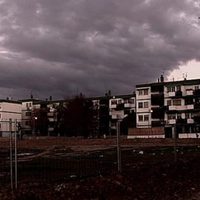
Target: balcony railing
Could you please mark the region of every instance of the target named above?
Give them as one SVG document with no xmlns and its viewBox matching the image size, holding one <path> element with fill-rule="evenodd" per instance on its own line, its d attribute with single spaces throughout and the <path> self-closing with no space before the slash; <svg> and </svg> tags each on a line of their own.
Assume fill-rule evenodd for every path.
<svg viewBox="0 0 200 200">
<path fill-rule="evenodd" d="M 171 119 L 167 121 L 167 124 L 174 125 L 172 124 L 176 124 L 176 119 Z"/>
<path fill-rule="evenodd" d="M 189 124 L 193 124 L 194 123 L 194 119 L 187 119 L 187 123 Z"/>
<path fill-rule="evenodd" d="M 190 96 L 188 95 L 193 95 L 193 90 L 187 90 L 186 93 L 186 95 Z"/>
<path fill-rule="evenodd" d="M 169 106 L 169 111 L 174 110 L 178 110 L 176 111 L 181 110 L 189 110 L 194 109 L 194 105 L 184 105 L 180 106 Z"/>
<path fill-rule="evenodd" d="M 175 96 L 175 92 L 169 92 L 168 95 L 170 97 L 174 97 Z"/>
</svg>

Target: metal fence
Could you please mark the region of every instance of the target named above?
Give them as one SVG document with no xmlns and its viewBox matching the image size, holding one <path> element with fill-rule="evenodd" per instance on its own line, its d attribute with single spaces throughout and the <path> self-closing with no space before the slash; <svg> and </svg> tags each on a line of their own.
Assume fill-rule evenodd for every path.
<svg viewBox="0 0 200 200">
<path fill-rule="evenodd" d="M 100 147 L 95 144 L 95 140 L 90 140 L 90 144 L 93 148 L 92 150 L 86 145 L 80 149 L 81 144 L 74 145 L 70 146 L 67 142 L 65 144 L 64 140 L 69 141 L 74 139 L 59 138 L 58 143 L 57 144 L 52 142 L 55 138 L 50 139 L 46 138 L 42 139 L 37 137 L 33 138 L 26 138 L 22 140 L 18 137 L 17 121 L 11 120 L 3 123 L 8 123 L 10 132 L 9 138 L 2 138 L 0 145 L 0 185 L 11 188 L 11 190 L 16 190 L 21 184 L 30 183 L 45 183 L 50 184 L 66 182 L 73 180 L 79 180 L 91 177 L 107 176 L 113 173 L 120 173 L 131 174 L 134 172 L 134 177 L 136 180 L 140 178 L 139 176 L 144 174 L 162 164 L 161 168 L 165 169 L 169 162 L 177 162 L 178 159 L 189 158 L 190 156 L 189 152 L 200 152 L 200 139 L 192 140 L 190 145 L 180 143 L 180 140 L 159 140 L 159 145 L 163 144 L 163 147 L 157 148 L 155 144 L 154 147 L 147 148 L 149 139 L 144 140 L 140 145 L 140 140 L 137 139 L 132 142 L 123 143 L 123 149 L 120 145 L 122 141 L 118 131 L 117 136 L 118 137 L 110 139 L 106 138 L 102 139 L 102 146 Z M 49 140 L 53 143 L 44 144 Z M 154 140 L 153 139 L 151 145 L 158 140 Z M 113 142 L 108 143 L 109 140 Z"/>
</svg>

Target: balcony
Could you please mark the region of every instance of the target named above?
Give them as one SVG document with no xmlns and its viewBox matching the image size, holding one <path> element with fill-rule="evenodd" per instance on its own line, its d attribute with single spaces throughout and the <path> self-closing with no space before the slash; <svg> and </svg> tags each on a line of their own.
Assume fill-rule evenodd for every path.
<svg viewBox="0 0 200 200">
<path fill-rule="evenodd" d="M 124 111 L 113 111 L 111 114 L 111 118 L 113 119 L 117 119 L 125 117 L 124 116 Z"/>
<path fill-rule="evenodd" d="M 193 95 L 193 90 L 186 90 L 186 95 L 188 96 Z"/>
<path fill-rule="evenodd" d="M 185 110 L 189 110 L 194 109 L 194 105 L 184 105 L 182 106 L 169 106 L 169 111 L 176 110 L 174 111 Z"/>
<path fill-rule="evenodd" d="M 133 103 L 125 103 L 124 106 L 126 108 L 131 108 L 135 107 L 135 104 Z"/>
<path fill-rule="evenodd" d="M 167 121 L 167 124 L 174 125 L 172 124 L 176 124 L 176 119 L 171 119 Z"/>
<path fill-rule="evenodd" d="M 171 97 L 175 97 L 175 92 L 168 92 L 168 96 Z"/>
<path fill-rule="evenodd" d="M 185 106 L 187 106 L 187 110 L 189 110 L 192 109 L 190 110 L 194 109 L 194 105 L 192 104 L 188 105 Z"/>
<path fill-rule="evenodd" d="M 110 107 L 111 108 L 113 109 L 117 107 L 117 105 L 115 104 L 111 104 Z"/>
<path fill-rule="evenodd" d="M 193 124 L 194 123 L 194 119 L 187 119 L 187 123 L 189 124 Z"/>
</svg>

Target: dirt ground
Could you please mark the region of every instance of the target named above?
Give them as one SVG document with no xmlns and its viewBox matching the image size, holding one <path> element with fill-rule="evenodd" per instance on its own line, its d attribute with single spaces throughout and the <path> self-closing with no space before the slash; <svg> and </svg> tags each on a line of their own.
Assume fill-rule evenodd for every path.
<svg viewBox="0 0 200 200">
<path fill-rule="evenodd" d="M 88 199 L 99 200 L 103 199 L 114 200 L 130 199 L 137 200 L 176 200 L 200 199 L 200 139 L 180 140 L 176 141 L 177 148 L 174 150 L 174 140 L 158 139 L 148 139 L 126 140 L 124 137 L 121 141 L 121 150 L 122 172 L 118 174 L 117 167 L 116 139 L 87 139 L 87 140 L 71 138 L 36 138 L 26 139 L 18 142 L 18 189 L 12 192 L 10 188 L 9 173 L 9 139 L 1 138 L 0 143 L 0 199 L 3 200 L 9 199 L 14 200 L 52 200 L 69 199 L 73 200 L 80 199 Z"/>
</svg>

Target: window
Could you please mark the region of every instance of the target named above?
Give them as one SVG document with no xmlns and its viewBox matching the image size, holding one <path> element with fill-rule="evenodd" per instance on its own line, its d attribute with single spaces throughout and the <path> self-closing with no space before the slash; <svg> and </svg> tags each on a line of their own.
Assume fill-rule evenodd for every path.
<svg viewBox="0 0 200 200">
<path fill-rule="evenodd" d="M 138 108 L 143 108 L 143 102 L 139 102 L 138 104 Z"/>
<path fill-rule="evenodd" d="M 181 106 L 181 100 L 180 99 L 176 99 L 174 100 L 173 101 L 173 105 L 176 106 Z"/>
<path fill-rule="evenodd" d="M 175 119 L 176 119 L 176 115 L 174 114 L 169 114 L 168 116 L 168 120 Z"/>
<path fill-rule="evenodd" d="M 148 102 L 144 102 L 144 108 L 148 108 Z"/>
<path fill-rule="evenodd" d="M 144 89 L 144 95 L 148 95 L 148 89 Z"/>
<path fill-rule="evenodd" d="M 199 85 L 196 85 L 195 88 L 195 90 L 198 90 L 199 89 Z"/>
<path fill-rule="evenodd" d="M 144 121 L 149 121 L 149 115 L 144 115 Z"/>
<path fill-rule="evenodd" d="M 149 89 L 139 89 L 138 92 L 139 95 L 148 95 L 149 91 L 148 93 Z"/>
<path fill-rule="evenodd" d="M 181 113 L 177 113 L 177 119 L 182 119 Z"/>
<path fill-rule="evenodd" d="M 31 112 L 26 112 L 25 115 L 27 116 L 31 116 Z"/>
<path fill-rule="evenodd" d="M 177 87 L 176 85 L 176 90 L 179 91 L 181 91 L 181 86 L 179 84 Z"/>
<path fill-rule="evenodd" d="M 26 121 L 25 124 L 27 126 L 31 125 L 30 124 L 30 121 Z"/>
<path fill-rule="evenodd" d="M 139 121 L 143 121 L 143 115 L 139 115 L 138 118 Z"/>
<path fill-rule="evenodd" d="M 117 104 L 117 100 L 112 100 L 111 103 L 111 105 L 116 105 Z"/>
<path fill-rule="evenodd" d="M 134 99 L 128 99 L 128 103 L 133 104 L 134 104 Z"/>
<path fill-rule="evenodd" d="M 171 100 L 167 100 L 167 105 L 170 106 L 171 106 Z"/>
<path fill-rule="evenodd" d="M 170 86 L 172 87 L 167 87 L 167 92 L 175 92 L 175 86 Z"/>
<path fill-rule="evenodd" d="M 122 104 L 122 100 L 118 100 L 117 104 L 118 102 L 118 104 Z"/>
<path fill-rule="evenodd" d="M 188 119 L 190 118 L 190 113 L 185 113 L 185 118 Z"/>
</svg>

